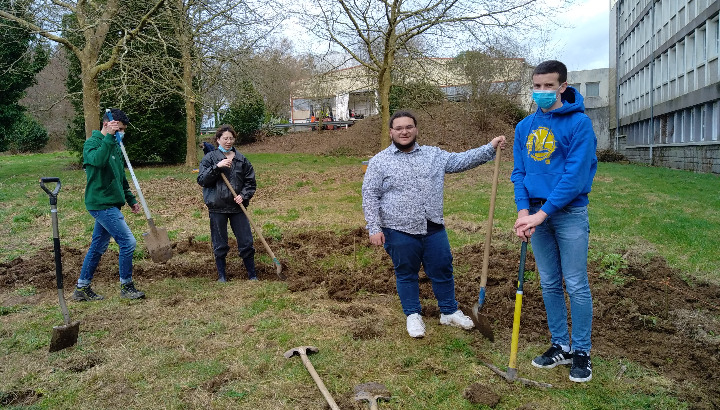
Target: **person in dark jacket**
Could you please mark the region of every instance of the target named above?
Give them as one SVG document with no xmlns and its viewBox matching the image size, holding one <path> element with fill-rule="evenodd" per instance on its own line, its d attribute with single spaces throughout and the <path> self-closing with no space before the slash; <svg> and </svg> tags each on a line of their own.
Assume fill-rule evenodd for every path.
<svg viewBox="0 0 720 410">
<path fill-rule="evenodd" d="M 253 239 L 248 217 L 243 213 L 239 203 L 247 207 L 256 190 L 255 173 L 251 162 L 233 147 L 237 134 L 231 125 L 222 125 L 216 130 L 215 137 L 218 149 L 208 152 L 203 158 L 200 163 L 197 181 L 203 188 L 203 198 L 209 212 L 211 237 L 219 282 L 227 282 L 226 265 L 226 256 L 229 250 L 227 225 L 228 220 L 237 241 L 239 255 L 242 259 L 250 280 L 257 280 L 254 258 L 255 250 L 253 246 Z M 223 179 L 222 174 L 226 176 L 238 196 L 234 197 Z"/>
</svg>

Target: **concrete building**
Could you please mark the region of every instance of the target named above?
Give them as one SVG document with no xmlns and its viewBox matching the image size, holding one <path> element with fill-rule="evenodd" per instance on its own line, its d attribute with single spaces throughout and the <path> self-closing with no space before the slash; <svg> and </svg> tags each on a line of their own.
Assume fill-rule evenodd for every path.
<svg viewBox="0 0 720 410">
<path fill-rule="evenodd" d="M 720 173 L 720 67 L 718 63 L 718 53 L 720 49 L 720 34 L 718 20 L 720 1 L 708 0 L 615 0 L 612 5 L 610 26 L 611 44 L 617 45 L 610 48 L 611 80 L 614 84 L 610 97 L 616 101 L 611 110 L 610 125 L 613 146 L 632 161 L 667 167 L 704 172 Z"/>
<path fill-rule="evenodd" d="M 611 144 L 609 131 L 610 117 L 610 106 L 609 89 L 610 91 L 609 74 L 610 70 L 607 68 L 590 70 L 572 71 L 568 72 L 568 84 L 578 90 L 584 98 L 585 112 L 592 121 L 594 131 L 596 135 L 598 144 L 597 146 L 598 150 L 611 148 Z"/>
</svg>

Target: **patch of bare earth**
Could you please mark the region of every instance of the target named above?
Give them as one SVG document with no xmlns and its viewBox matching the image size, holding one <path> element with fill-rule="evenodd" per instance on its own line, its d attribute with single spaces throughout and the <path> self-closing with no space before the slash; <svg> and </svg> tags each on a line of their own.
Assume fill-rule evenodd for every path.
<svg viewBox="0 0 720 410">
<path fill-rule="evenodd" d="M 676 394 L 697 408 L 709 408 L 720 405 L 720 387 L 714 374 L 720 363 L 720 341 L 717 336 L 720 287 L 704 283 L 686 283 L 660 256 L 645 261 L 641 258 L 631 258 L 626 274 L 631 279 L 621 286 L 599 277 L 599 272 L 591 271 L 590 278 L 594 299 L 593 354 L 608 359 L 626 359 L 654 370 L 673 380 Z M 294 292 L 315 289 L 324 289 L 331 300 L 351 302 L 360 291 L 378 294 L 395 295 L 395 284 L 392 264 L 382 248 L 373 248 L 362 264 L 353 257 L 359 246 L 367 246 L 367 234 L 363 228 L 340 234 L 329 232 L 310 232 L 287 235 L 277 242 L 269 238 L 270 248 L 283 250 L 288 259 L 282 261 L 289 290 Z M 486 299 L 483 310 L 496 332 L 511 329 L 519 251 L 493 248 L 490 257 Z M 140 263 L 134 274 L 140 283 L 171 277 L 205 277 L 214 281 L 215 272 L 210 244 L 189 238 L 174 244 L 176 256 L 165 264 Z M 34 256 L 0 265 L 0 284 L 11 289 L 31 285 L 41 290 L 53 290 L 55 285 L 52 249 L 44 249 Z M 522 312 L 522 343 L 545 343 L 548 337 L 541 291 L 537 280 L 526 281 Z M 454 252 L 455 264 L 470 265 L 471 271 L 456 278 L 457 299 L 466 313 L 476 300 L 482 262 L 483 244 L 464 246 Z M 354 339 L 368 339 L 384 334 L 383 326 L 372 321 L 367 313 L 381 307 L 373 306 L 372 297 L 365 305 L 338 305 L 332 312 L 345 317 L 355 317 L 356 328 L 353 333 Z M 84 256 L 82 250 L 64 247 L 62 251 L 67 290 L 75 282 Z M 95 280 L 110 283 L 117 282 L 117 254 L 109 251 L 101 261 Z M 258 267 L 259 280 L 277 280 L 274 266 L 260 263 Z M 230 257 L 230 279 L 245 278 L 242 262 Z M 422 299 L 434 299 L 430 282 L 421 272 L 420 290 Z M 423 314 L 429 317 L 440 315 L 435 304 L 425 304 Z M 327 258 L 346 261 L 327 269 L 318 263 Z M 65 367 L 78 370 L 93 367 L 94 363 L 66 363 Z M 526 265 L 527 270 L 535 270 L 534 259 L 530 253 Z M 255 243 L 256 249 L 262 249 L 262 243 Z M 12 293 L 4 292 L 5 299 Z"/>
</svg>

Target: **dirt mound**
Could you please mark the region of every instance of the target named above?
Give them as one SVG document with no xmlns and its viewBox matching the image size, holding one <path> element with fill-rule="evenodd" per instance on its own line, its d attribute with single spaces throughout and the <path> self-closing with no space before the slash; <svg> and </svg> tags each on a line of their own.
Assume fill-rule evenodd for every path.
<svg viewBox="0 0 720 410">
<path fill-rule="evenodd" d="M 629 258 L 629 267 L 621 273 L 626 277 L 624 284 L 616 284 L 600 275 L 599 268 L 591 267 L 590 279 L 594 300 L 593 353 L 607 359 L 627 359 L 657 371 L 676 381 L 674 387 L 677 395 L 698 407 L 720 405 L 720 388 L 713 373 L 720 363 L 720 339 L 716 336 L 720 325 L 720 286 L 703 283 L 688 283 L 660 257 L 649 259 Z M 290 292 L 319 288 L 326 290 L 329 297 L 339 301 L 352 301 L 359 291 L 395 295 L 395 281 L 391 262 L 382 248 L 373 247 L 359 259 L 357 249 L 367 246 L 367 232 L 358 228 L 342 235 L 331 232 L 310 232 L 288 235 L 277 241 L 269 240 L 271 248 L 281 250 L 288 260 L 281 260 Z M 511 329 L 519 251 L 492 248 L 489 266 L 486 301 L 482 309 L 497 333 Z M 169 277 L 206 277 L 213 281 L 216 275 L 210 244 L 189 238 L 174 244 L 175 256 L 168 263 L 160 265 L 144 260 L 136 264 L 135 275 L 139 282 L 160 280 Z M 0 265 L 0 284 L 5 287 L 18 288 L 30 285 L 49 290 L 55 287 L 52 249 L 43 249 L 36 255 Z M 522 312 L 522 340 L 529 343 L 546 343 L 548 334 L 539 281 L 530 274 L 525 286 Z M 457 298 L 466 313 L 476 300 L 482 262 L 483 244 L 473 244 L 454 251 L 454 266 L 471 266 L 471 271 L 456 277 Z M 353 306 L 345 308 L 338 306 L 337 315 L 358 317 L 354 339 L 368 339 L 383 334 L 383 329 L 368 319 L 366 313 L 375 311 L 373 306 Z M 85 251 L 63 247 L 62 256 L 67 289 L 76 281 Z M 102 258 L 95 281 L 117 282 L 117 254 L 109 251 Z M 231 254 L 228 260 L 228 271 L 232 281 L 245 276 L 242 260 Z M 270 264 L 258 263 L 259 280 L 276 280 L 275 267 Z M 430 282 L 421 272 L 420 290 L 422 299 L 434 300 Z M 427 317 L 439 316 L 436 304 L 426 303 L 422 312 Z M 529 253 L 525 269 L 532 272 L 535 268 L 533 256 Z M 257 250 L 263 245 L 256 243 Z"/>
<path fill-rule="evenodd" d="M 487 111 L 470 105 L 446 102 L 446 103 L 413 111 L 417 118 L 419 130 L 418 142 L 422 145 L 434 145 L 451 152 L 459 152 L 485 144 L 498 135 L 505 135 L 511 140 L 513 133 L 513 125 L 489 121 Z M 255 143 L 239 146 L 241 152 L 256 153 L 263 152 L 296 153 L 331 155 L 372 156 L 381 149 L 379 141 L 381 129 L 386 124 L 381 124 L 380 116 L 376 115 L 359 121 L 346 129 L 294 132 L 280 136 L 268 137 Z"/>
</svg>

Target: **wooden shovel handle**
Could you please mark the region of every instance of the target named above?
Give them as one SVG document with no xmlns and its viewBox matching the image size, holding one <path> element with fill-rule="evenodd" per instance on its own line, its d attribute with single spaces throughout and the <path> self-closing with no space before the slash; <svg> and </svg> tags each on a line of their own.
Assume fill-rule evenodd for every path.
<svg viewBox="0 0 720 410">
<path fill-rule="evenodd" d="M 499 175 L 499 171 L 501 155 L 502 150 L 498 147 L 495 160 L 493 178 L 488 220 L 486 235 L 484 245 L 484 254 L 483 261 L 480 284 L 480 288 L 485 288 L 487 281 L 487 277 L 489 262 L 490 248 L 493 226 L 495 204 Z"/>
<path fill-rule="evenodd" d="M 239 205 L 243 213 L 244 213 L 253 229 L 257 234 L 266 250 L 271 257 L 276 266 L 276 274 L 282 281 L 286 278 L 281 274 L 282 268 L 278 260 L 267 243 L 261 232 L 257 227 L 250 216 L 245 207 L 241 202 Z M 237 195 L 224 173 L 220 171 L 221 176 L 227 186 L 230 190 L 234 199 Z"/>
</svg>

